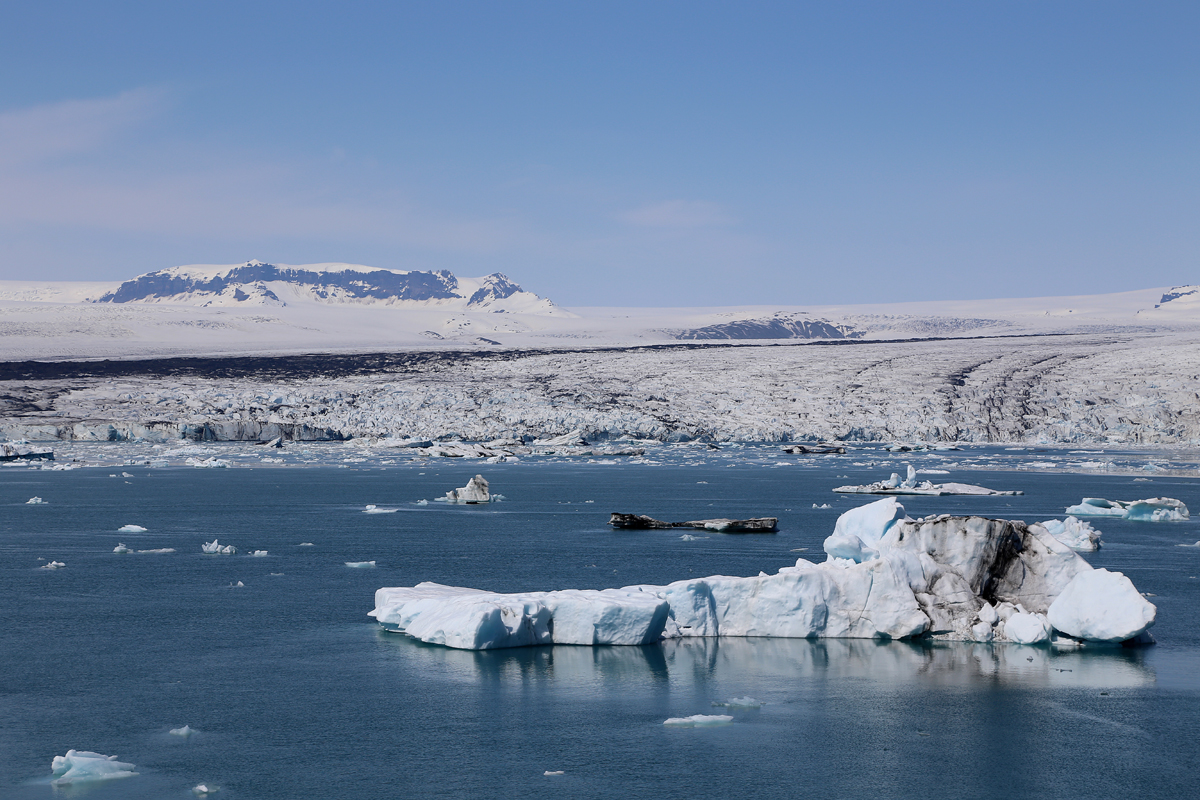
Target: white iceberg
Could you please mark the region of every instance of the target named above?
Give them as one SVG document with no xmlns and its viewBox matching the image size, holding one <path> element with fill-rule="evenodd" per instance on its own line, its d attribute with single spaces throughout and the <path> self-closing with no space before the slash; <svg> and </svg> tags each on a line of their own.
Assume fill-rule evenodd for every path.
<svg viewBox="0 0 1200 800">
<path fill-rule="evenodd" d="M 743 708 L 754 709 L 761 708 L 764 704 L 763 702 L 751 697 L 750 696 L 734 698 L 726 701 L 713 701 L 712 705 L 716 707 Z"/>
<path fill-rule="evenodd" d="M 604 590 L 572 590 L 502 594 L 430 583 L 377 590 L 371 615 L 387 630 L 402 632 L 426 642 L 475 650 L 545 644 L 647 644 L 664 638 L 726 636 L 901 639 L 918 637 L 972 641 L 1044 641 L 1038 621 L 1020 615 L 1047 617 L 1051 606 L 1078 575 L 1094 571 L 1090 564 L 1040 526 L 1013 521 L 943 515 L 916 520 L 907 517 L 898 501 L 888 498 L 844 513 L 824 544 L 827 560 L 819 564 L 799 558 L 794 566 L 751 577 L 714 576 L 682 580 L 663 586 L 646 585 Z M 1065 600 L 1059 607 L 1060 628 L 1051 615 L 1048 623 L 1069 636 L 1096 641 L 1136 638 L 1154 623 L 1151 605 L 1122 591 L 1110 600 L 1122 609 L 1112 629 L 1078 623 L 1084 613 Z"/>
<path fill-rule="evenodd" d="M 88 751 L 78 751 L 71 749 L 63 756 L 55 756 L 52 762 L 53 779 L 50 784 L 56 786 L 131 777 L 137 775 L 134 764 L 117 761 L 117 756 L 108 756 Z"/>
<path fill-rule="evenodd" d="M 171 729 L 169 733 L 170 735 L 187 738 L 196 732 L 195 729 L 191 729 L 190 726 L 185 724 L 186 725 L 180 728 Z"/>
<path fill-rule="evenodd" d="M 253 550 L 248 553 L 249 556 L 254 557 L 264 557 L 268 555 L 268 550 Z"/>
<path fill-rule="evenodd" d="M 126 554 L 134 552 L 123 543 L 119 543 L 114 549 L 113 552 L 119 554 Z"/>
<path fill-rule="evenodd" d="M 146 549 L 136 551 L 140 554 L 167 554 L 176 552 L 175 548 L 158 548 L 156 549 Z"/>
<path fill-rule="evenodd" d="M 46 504 L 46 501 L 39 497 L 35 496 L 29 499 L 26 503 L 31 505 Z"/>
<path fill-rule="evenodd" d="M 369 561 L 351 562 L 344 562 L 347 567 L 354 568 L 374 568 L 377 563 L 373 560 Z"/>
<path fill-rule="evenodd" d="M 469 504 L 482 504 L 491 502 L 491 498 L 488 481 L 480 475 L 476 475 L 463 487 L 451 490 L 442 498 L 436 498 L 443 502 Z"/>
<path fill-rule="evenodd" d="M 137 533 L 146 532 L 148 528 L 133 524 L 128 524 L 119 528 L 117 532 L 132 533 Z"/>
<path fill-rule="evenodd" d="M 202 552 L 206 554 L 215 554 L 228 555 L 237 553 L 237 548 L 231 545 L 220 546 L 218 540 L 216 538 L 211 542 L 206 542 L 202 544 Z"/>
<path fill-rule="evenodd" d="M 663 725 L 677 727 L 703 727 L 726 724 L 733 721 L 733 717 L 728 715 L 707 715 L 697 714 L 686 717 L 678 718 L 670 718 L 664 721 Z"/>
<path fill-rule="evenodd" d="M 388 509 L 380 508 L 376 505 L 372 504 L 367 504 L 361 513 L 376 514 L 383 514 L 394 513 L 398 511 L 398 509 L 392 508 Z"/>
<path fill-rule="evenodd" d="M 200 459 L 193 457 L 188 457 L 185 462 L 188 465 L 197 468 L 230 468 L 230 462 L 226 460 L 210 457 L 206 459 Z"/>
<path fill-rule="evenodd" d="M 43 569 L 52 570 L 62 568 L 66 566 L 64 562 L 53 560 L 39 568 Z"/>
<path fill-rule="evenodd" d="M 991 496 L 1006 496 L 1023 495 L 1022 491 L 995 490 L 979 486 L 952 482 L 940 484 L 934 484 L 929 481 L 919 481 L 916 470 L 910 465 L 907 469 L 907 477 L 903 479 L 896 473 L 892 473 L 889 479 L 865 485 L 845 485 L 832 490 L 837 493 L 848 494 L 924 495 L 935 496 L 962 495 Z"/>
<path fill-rule="evenodd" d="M 1078 639 L 1106 642 L 1121 642 L 1134 638 L 1154 624 L 1157 609 L 1140 594 L 1129 579 L 1120 572 L 1110 572 L 1104 568 L 1078 573 L 1051 604 L 1047 615 L 1049 622 L 1056 630 Z"/>
<path fill-rule="evenodd" d="M 1051 627 L 1045 615 L 1018 611 L 1010 616 L 1004 623 L 1004 634 L 1008 640 L 1022 644 L 1036 644 L 1048 641 L 1051 635 Z"/>
<path fill-rule="evenodd" d="M 1102 498 L 1084 498 L 1080 504 L 1067 507 L 1066 514 L 1078 516 L 1104 516 L 1139 521 L 1159 522 L 1164 521 L 1183 521 L 1191 518 L 1187 505 L 1176 499 L 1163 497 L 1132 501 L 1109 500 Z"/>
<path fill-rule="evenodd" d="M 215 793 L 220 791 L 219 787 L 201 783 L 191 789 L 192 793 L 198 796 L 205 796 L 209 794 Z"/>
<path fill-rule="evenodd" d="M 1038 523 L 1050 533 L 1053 537 L 1074 550 L 1082 552 L 1092 552 L 1098 550 L 1101 546 L 1101 532 L 1092 527 L 1090 523 L 1072 516 L 1067 516 L 1065 520 L 1048 520 Z"/>
</svg>

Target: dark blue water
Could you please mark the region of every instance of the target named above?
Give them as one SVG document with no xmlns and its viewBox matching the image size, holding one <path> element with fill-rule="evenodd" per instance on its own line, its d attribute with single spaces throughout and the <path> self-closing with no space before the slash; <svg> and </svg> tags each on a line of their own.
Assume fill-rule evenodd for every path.
<svg viewBox="0 0 1200 800">
<path fill-rule="evenodd" d="M 439 463 L 366 470 L 311 467 L 213 470 L 124 468 L 132 478 L 109 478 L 110 470 L 0 471 L 0 610 L 0 797 L 50 798 L 49 761 L 72 747 L 114 754 L 137 765 L 140 776 L 58 795 L 94 798 L 186 798 L 198 782 L 221 786 L 220 798 L 557 797 L 705 796 L 859 798 L 1183 797 L 1193 793 L 1200 760 L 1194 732 L 1200 720 L 1200 549 L 1176 546 L 1200 539 L 1200 525 L 1098 521 L 1106 546 L 1089 560 L 1126 573 L 1160 607 L 1154 648 L 1063 652 L 1013 646 L 880 644 L 862 641 L 708 640 L 635 648 L 559 647 L 476 653 L 433 647 L 379 631 L 368 617 L 376 587 L 434 581 L 505 591 L 663 583 L 693 575 L 770 573 L 802 556 L 822 561 L 821 543 L 840 512 L 871 498 L 834 496 L 830 487 L 881 477 L 832 458 L 827 469 L 770 469 L 755 464 L 688 466 Z M 1200 481 L 1182 478 L 970 473 L 952 478 L 1026 491 L 1025 497 L 905 499 L 910 514 L 971 513 L 1033 521 L 1054 517 L 1086 495 L 1127 499 L 1167 494 L 1200 511 Z M 680 540 L 678 531 L 616 532 L 606 526 L 609 511 L 647 513 L 664 519 L 779 515 L 780 534 Z M 509 499 L 486 507 L 411 504 L 460 485 L 479 470 Z M 665 729 L 664 718 L 718 712 L 710 703 L 746 694 L 766 702 L 762 709 L 734 711 L 735 723 L 716 729 Z M 213 538 L 268 557 L 201 555 L 200 544 Z M 177 553 L 114 555 L 118 541 L 137 549 L 174 547 Z M 395 514 L 363 515 L 367 502 L 402 508 Z M 200 731 L 188 740 L 167 734 L 184 723 Z M 349 569 L 343 562 L 374 559 L 377 569 Z M 147 527 L 146 534 L 116 533 L 128 522 Z M 64 570 L 42 570 L 40 558 L 66 562 Z M 24 505 L 35 494 L 48 505 Z"/>
</svg>

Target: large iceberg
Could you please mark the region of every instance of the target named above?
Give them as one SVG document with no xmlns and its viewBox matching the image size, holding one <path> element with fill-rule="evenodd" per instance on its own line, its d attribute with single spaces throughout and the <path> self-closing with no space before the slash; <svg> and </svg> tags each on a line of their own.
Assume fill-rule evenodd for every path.
<svg viewBox="0 0 1200 800">
<path fill-rule="evenodd" d="M 1138 521 L 1158 522 L 1163 521 L 1184 521 L 1191 517 L 1186 505 L 1177 499 L 1161 497 L 1132 501 L 1121 501 L 1098 498 L 1083 498 L 1082 503 L 1065 508 L 1067 514 L 1078 516 L 1103 516 Z"/>
<path fill-rule="evenodd" d="M 71 749 L 63 756 L 54 756 L 52 763 L 53 778 L 50 783 L 55 786 L 130 777 L 139 774 L 134 771 L 136 765 L 117 761 L 117 756 L 108 756 L 88 751 L 78 751 Z"/>
<path fill-rule="evenodd" d="M 377 590 L 372 616 L 387 629 L 405 633 L 426 642 L 473 650 L 545 644 L 647 644 L 664 638 L 705 636 L 898 639 L 928 637 L 945 640 L 1043 642 L 1058 634 L 1075 639 L 1104 642 L 1137 639 L 1154 623 L 1155 609 L 1117 572 L 1081 579 L 1099 572 L 1039 524 L 946 515 L 911 520 L 900 503 L 889 498 L 845 512 L 823 545 L 828 558 L 819 564 L 802 559 L 774 574 L 749 577 L 716 576 L 606 590 L 574 590 L 503 594 L 431 583 Z M 1089 600 L 1104 588 L 1115 588 L 1098 621 Z"/>
<path fill-rule="evenodd" d="M 486 479 L 480 475 L 476 475 L 463 487 L 451 490 L 442 498 L 436 498 L 442 502 L 469 504 L 482 504 L 491 502 L 492 498 L 489 493 L 489 485 Z"/>
</svg>

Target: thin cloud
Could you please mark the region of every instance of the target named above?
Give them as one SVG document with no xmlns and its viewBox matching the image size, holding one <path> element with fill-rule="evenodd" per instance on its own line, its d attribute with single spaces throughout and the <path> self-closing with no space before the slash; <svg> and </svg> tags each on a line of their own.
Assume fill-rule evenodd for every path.
<svg viewBox="0 0 1200 800">
<path fill-rule="evenodd" d="M 737 221 L 721 206 L 712 202 L 698 201 L 672 200 L 655 204 L 647 205 L 619 215 L 619 219 L 629 224 L 642 227 L 663 228 L 699 228 L 729 225 Z"/>
<path fill-rule="evenodd" d="M 30 168 L 54 159 L 95 149 L 119 134 L 141 125 L 158 113 L 163 103 L 164 93 L 156 89 L 139 88 L 110 97 L 80 100 L 70 100 L 0 113 L 0 168 Z"/>
</svg>

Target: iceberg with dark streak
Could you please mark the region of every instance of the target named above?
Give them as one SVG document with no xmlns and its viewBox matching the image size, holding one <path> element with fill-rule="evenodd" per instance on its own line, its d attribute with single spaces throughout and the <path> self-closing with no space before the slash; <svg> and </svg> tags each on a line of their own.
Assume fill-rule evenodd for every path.
<svg viewBox="0 0 1200 800">
<path fill-rule="evenodd" d="M 505 594 L 431 583 L 377 590 L 372 615 L 386 629 L 450 647 L 477 650 L 545 644 L 645 644 L 676 637 L 742 637 L 910 639 L 922 637 L 946 640 L 1039 644 L 1053 639 L 1105 642 L 1146 641 L 1157 610 L 1119 573 L 1097 570 L 1039 524 L 946 515 L 911 520 L 896 499 L 884 499 L 843 513 L 824 545 L 827 559 L 819 564 L 801 558 L 793 566 L 751 577 L 717 576 L 604 590 L 575 590 Z"/>
</svg>

